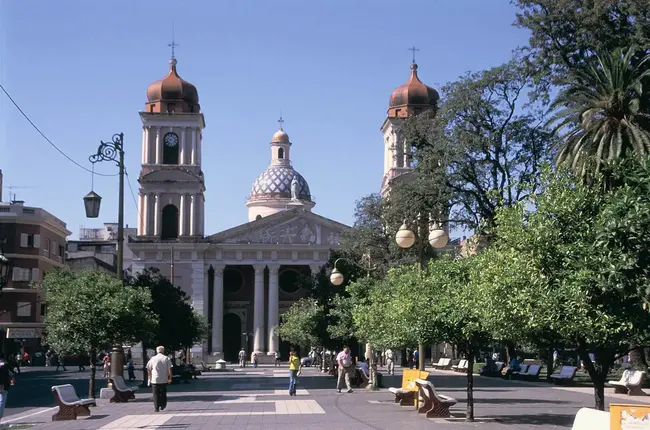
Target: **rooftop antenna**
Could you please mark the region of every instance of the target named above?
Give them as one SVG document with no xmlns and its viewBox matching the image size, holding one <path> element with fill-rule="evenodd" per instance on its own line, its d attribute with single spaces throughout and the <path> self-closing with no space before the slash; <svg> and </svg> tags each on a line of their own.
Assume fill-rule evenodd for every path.
<svg viewBox="0 0 650 430">
<path fill-rule="evenodd" d="M 411 48 L 408 48 L 409 51 L 412 51 L 412 63 L 415 63 L 416 61 L 416 56 L 415 58 L 416 52 L 416 51 L 420 51 L 420 49 L 416 48 L 415 45 Z"/>
<path fill-rule="evenodd" d="M 15 189 L 31 189 L 35 187 L 27 186 L 13 186 L 9 185 L 11 186 L 2 187 L 2 188 L 9 189 L 9 201 L 10 203 L 16 201 L 16 193 L 12 191 Z"/>
</svg>

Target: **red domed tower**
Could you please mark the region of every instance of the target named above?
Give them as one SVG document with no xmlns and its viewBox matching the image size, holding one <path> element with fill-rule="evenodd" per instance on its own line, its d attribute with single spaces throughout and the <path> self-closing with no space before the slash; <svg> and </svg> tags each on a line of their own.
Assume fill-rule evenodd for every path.
<svg viewBox="0 0 650 430">
<path fill-rule="evenodd" d="M 399 130 L 399 125 L 405 118 L 427 112 L 431 112 L 435 115 L 439 100 L 439 94 L 435 89 L 424 84 L 418 77 L 418 66 L 414 60 L 411 66 L 411 73 L 407 82 L 394 90 L 390 96 L 387 117 L 382 125 L 381 130 L 384 136 L 384 173 L 382 181 L 381 192 L 384 196 L 388 194 L 390 183 L 396 178 L 413 170 L 411 149 L 406 143 Z"/>
</svg>

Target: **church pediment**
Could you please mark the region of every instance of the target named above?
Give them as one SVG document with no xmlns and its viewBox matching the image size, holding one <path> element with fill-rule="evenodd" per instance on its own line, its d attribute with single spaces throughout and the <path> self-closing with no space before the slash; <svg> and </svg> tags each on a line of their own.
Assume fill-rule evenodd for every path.
<svg viewBox="0 0 650 430">
<path fill-rule="evenodd" d="M 144 173 L 140 177 L 140 181 L 153 182 L 166 182 L 171 181 L 178 182 L 189 181 L 196 182 L 198 178 L 192 173 L 186 170 L 177 168 L 175 169 L 166 169 L 156 170 Z"/>
<path fill-rule="evenodd" d="M 285 211 L 235 227 L 231 229 L 218 233 L 207 238 L 211 243 L 240 244 L 324 245 L 323 246 L 335 247 L 339 245 L 341 234 L 350 227 L 329 219 L 301 209 Z"/>
</svg>

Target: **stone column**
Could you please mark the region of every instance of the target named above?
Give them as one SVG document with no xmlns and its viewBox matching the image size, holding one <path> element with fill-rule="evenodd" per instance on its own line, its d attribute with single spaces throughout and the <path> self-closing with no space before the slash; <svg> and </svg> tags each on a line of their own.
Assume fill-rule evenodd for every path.
<svg viewBox="0 0 650 430">
<path fill-rule="evenodd" d="M 212 327 L 212 352 L 216 357 L 217 360 L 223 358 L 223 312 L 224 308 L 223 293 L 223 271 L 226 266 L 220 265 L 214 267 L 214 287 L 213 304 Z"/>
<path fill-rule="evenodd" d="M 185 137 L 186 133 L 186 129 L 185 127 L 181 127 L 180 134 L 180 140 L 179 161 L 179 165 L 183 165 L 185 164 L 186 150 L 186 141 Z"/>
<path fill-rule="evenodd" d="M 190 236 L 194 236 L 196 233 L 196 199 L 196 195 L 192 194 L 191 196 L 190 194 L 190 212 L 189 219 L 190 223 L 189 232 Z"/>
<path fill-rule="evenodd" d="M 160 215 L 160 195 L 161 194 L 157 193 L 154 196 L 154 207 L 153 216 L 154 232 L 154 236 L 158 236 L 161 234 L 160 229 L 161 228 L 160 221 L 161 216 Z"/>
<path fill-rule="evenodd" d="M 268 330 L 269 348 L 268 355 L 274 355 L 279 349 L 279 340 L 277 332 L 279 325 L 279 285 L 278 278 L 279 266 L 269 266 L 269 287 L 268 310 Z"/>
<path fill-rule="evenodd" d="M 196 129 L 192 129 L 191 148 L 191 162 L 192 166 L 197 164 L 197 131 Z"/>
<path fill-rule="evenodd" d="M 259 353 L 263 353 L 264 345 L 264 273 L 265 265 L 254 265 L 255 272 L 254 291 L 254 321 L 253 325 L 254 341 L 254 352 Z"/>
<path fill-rule="evenodd" d="M 150 143 L 150 135 L 151 137 L 150 131 L 151 127 L 149 126 L 145 126 L 144 129 L 144 154 L 145 152 L 144 159 L 144 164 L 151 164 Z"/>
<path fill-rule="evenodd" d="M 145 164 L 146 162 L 146 137 L 147 139 L 146 131 L 146 127 L 143 126 L 143 130 L 142 137 L 143 135 L 142 142 L 142 151 L 141 164 Z"/>
<path fill-rule="evenodd" d="M 151 201 L 149 193 L 143 193 L 143 204 L 140 210 L 139 216 L 140 216 L 142 223 L 142 229 L 139 234 L 145 236 L 150 234 L 149 220 L 151 209 L 150 210 Z"/>
<path fill-rule="evenodd" d="M 155 156 L 155 160 L 156 164 L 162 164 L 162 149 L 161 130 L 159 126 L 157 129 L 156 127 L 156 139 Z"/>
<path fill-rule="evenodd" d="M 179 226 L 179 236 L 184 236 L 187 234 L 186 227 L 187 215 L 186 217 L 187 205 L 187 194 L 181 194 L 180 199 L 180 203 Z"/>
<path fill-rule="evenodd" d="M 143 235 L 144 233 L 144 223 L 146 222 L 146 218 L 143 217 L 145 204 L 145 197 L 144 193 L 139 195 L 138 204 L 138 223 L 137 234 L 139 235 Z"/>
</svg>

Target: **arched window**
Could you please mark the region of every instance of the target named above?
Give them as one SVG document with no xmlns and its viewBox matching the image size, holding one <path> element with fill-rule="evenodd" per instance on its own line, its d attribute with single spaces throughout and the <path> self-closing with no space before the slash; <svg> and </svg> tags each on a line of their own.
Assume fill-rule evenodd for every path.
<svg viewBox="0 0 650 430">
<path fill-rule="evenodd" d="M 278 151 L 278 159 L 283 159 L 284 157 L 284 150 L 283 148 L 279 148 Z"/>
<path fill-rule="evenodd" d="M 179 137 L 174 133 L 167 133 L 163 139 L 163 164 L 177 165 L 179 162 Z"/>
<path fill-rule="evenodd" d="M 178 237 L 179 223 L 179 212 L 175 205 L 170 204 L 165 206 L 162 210 L 162 224 L 161 239 L 174 239 Z"/>
</svg>

